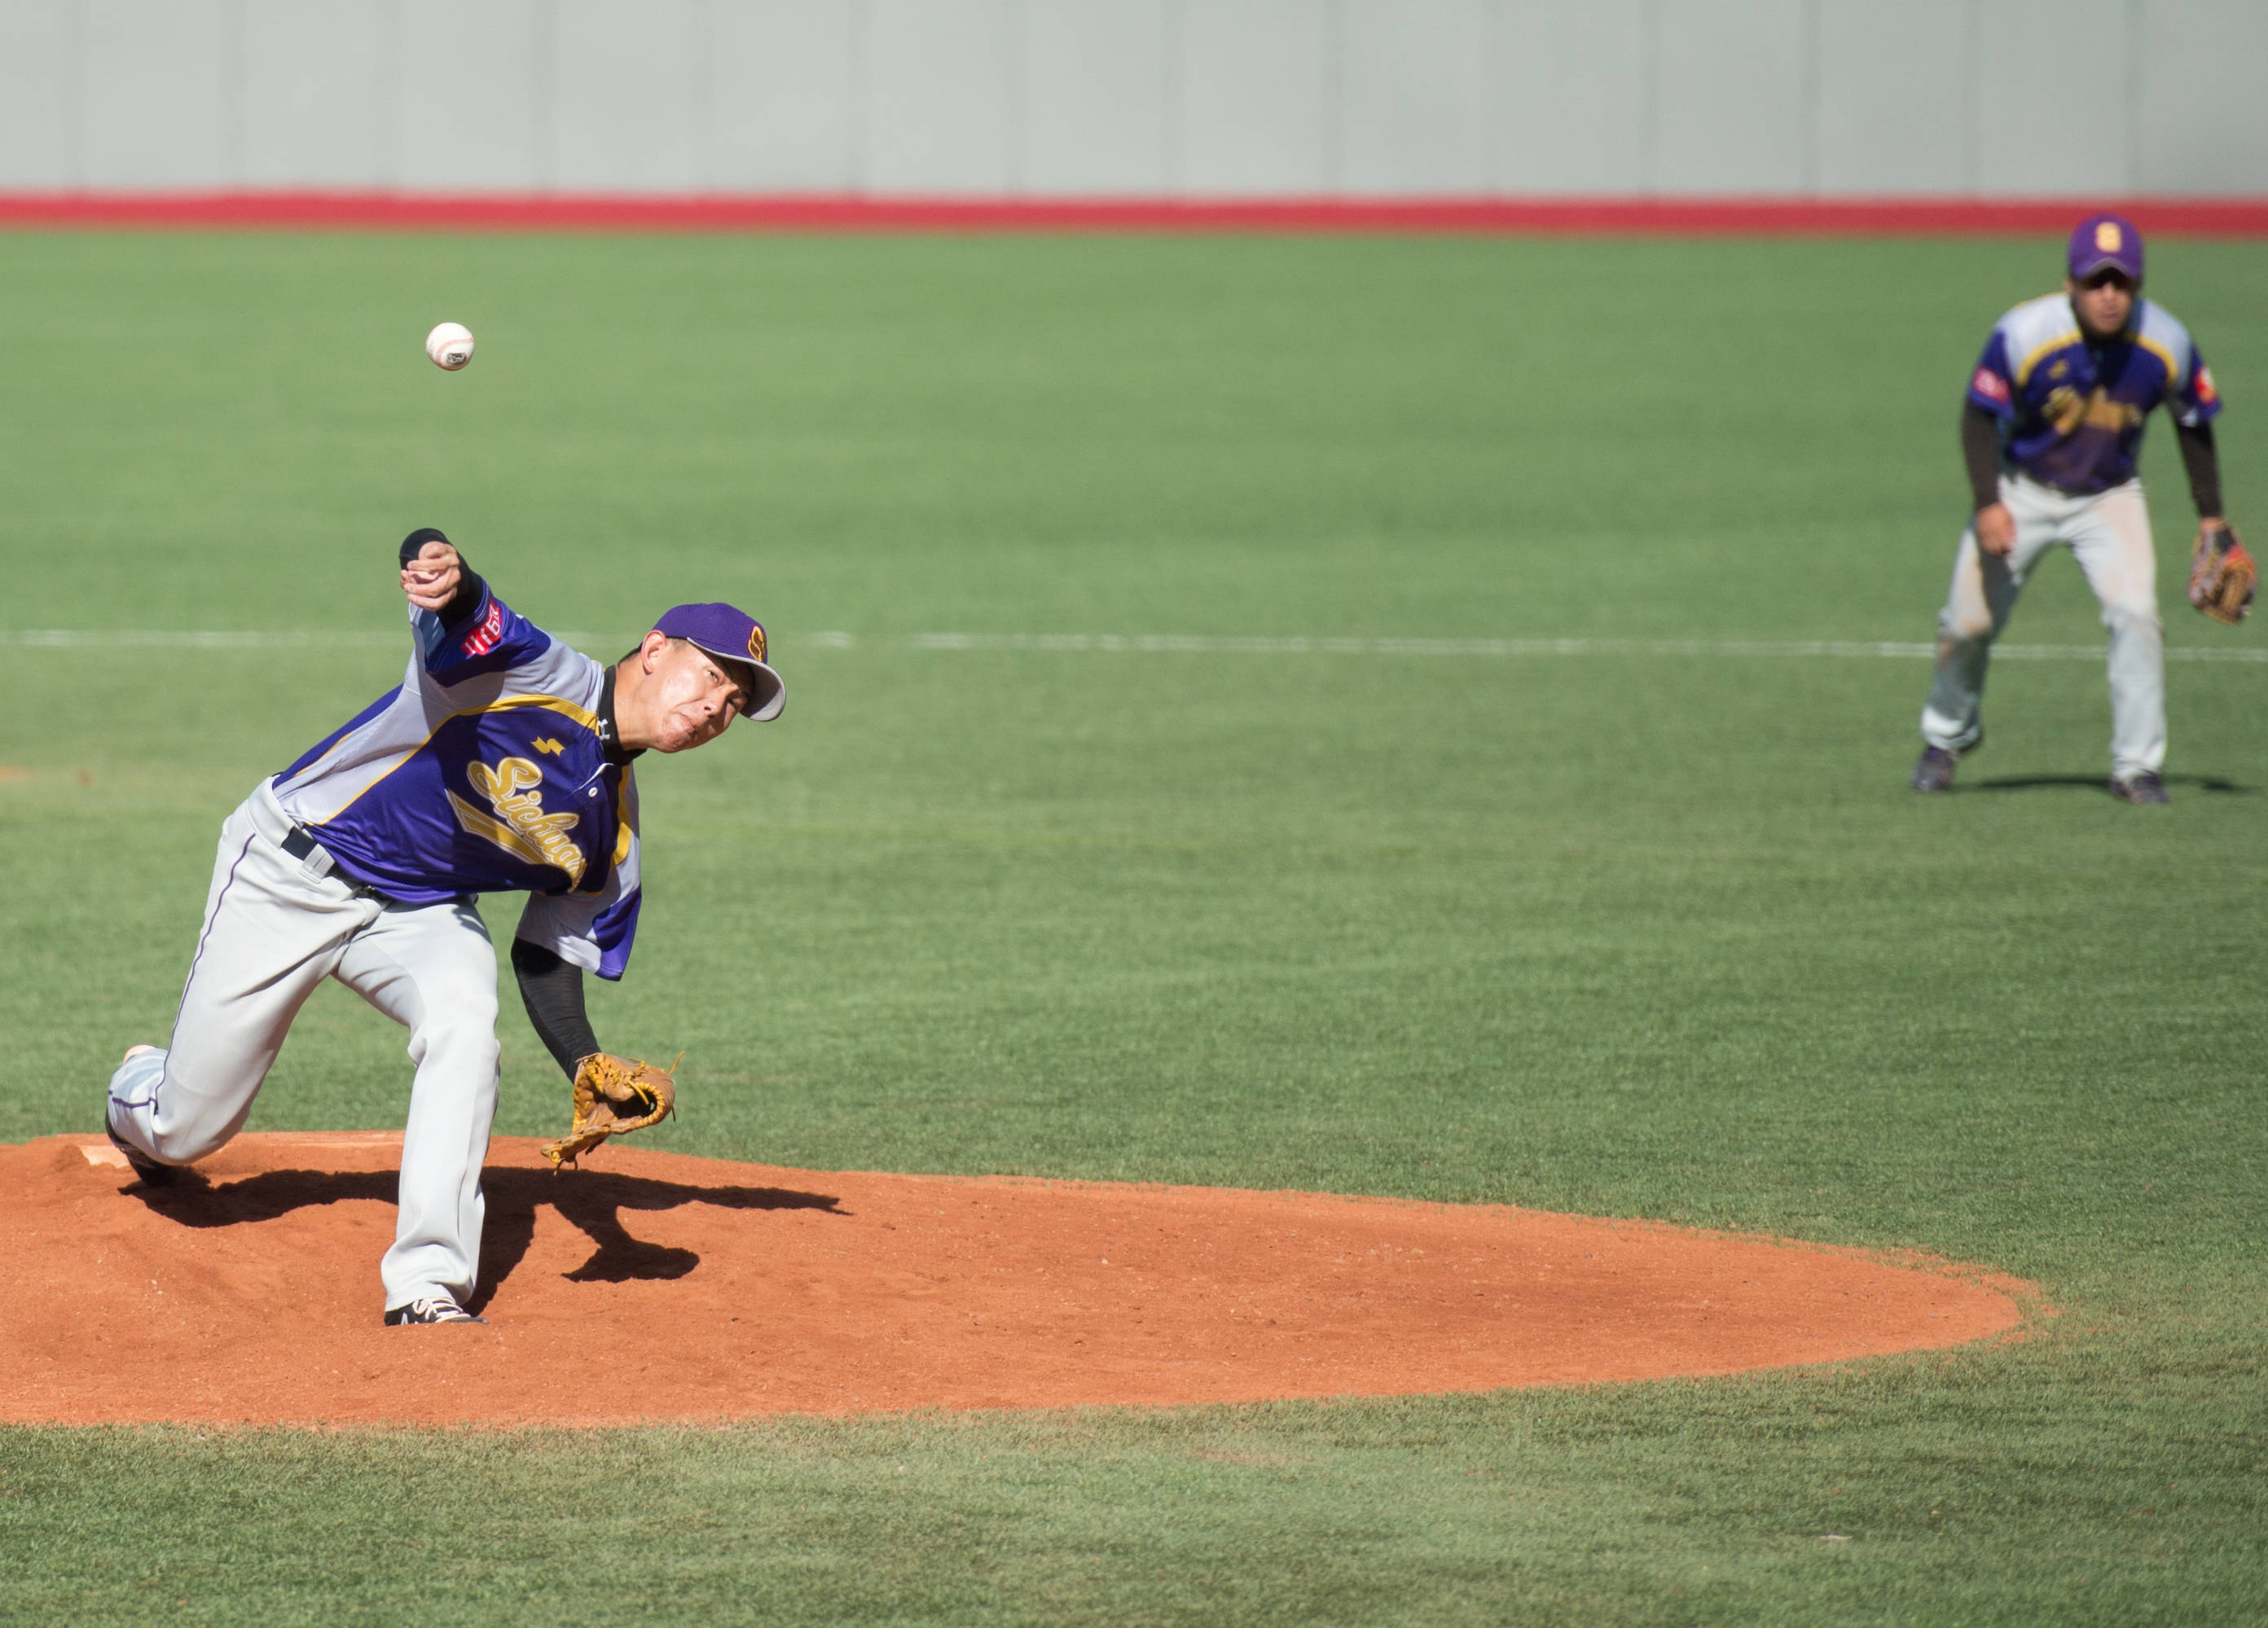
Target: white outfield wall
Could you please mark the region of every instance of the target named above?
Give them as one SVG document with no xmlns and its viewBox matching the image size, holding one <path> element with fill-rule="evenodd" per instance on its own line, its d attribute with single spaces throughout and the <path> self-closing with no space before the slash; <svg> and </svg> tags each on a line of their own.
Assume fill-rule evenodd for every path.
<svg viewBox="0 0 2268 1628">
<path fill-rule="evenodd" d="M 859 193 L 954 196 L 1928 195 L 2268 195 L 2268 0 L 0 0 L 0 190 L 337 189 L 610 193 Z"/>
</svg>

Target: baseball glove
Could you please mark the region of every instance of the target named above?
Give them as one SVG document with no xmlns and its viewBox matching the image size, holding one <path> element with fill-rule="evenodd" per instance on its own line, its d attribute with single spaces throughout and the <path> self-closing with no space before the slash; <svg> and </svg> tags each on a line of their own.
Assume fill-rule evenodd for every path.
<svg viewBox="0 0 2268 1628">
<path fill-rule="evenodd" d="M 541 1149 L 556 1169 L 577 1164 L 580 1156 L 615 1135 L 648 1127 L 670 1116 L 674 1107 L 674 1065 L 666 1072 L 640 1061 L 598 1052 L 580 1060 L 574 1081 L 573 1118 L 569 1135 Z"/>
<path fill-rule="evenodd" d="M 2188 585 L 2188 597 L 2191 605 L 2206 615 L 2233 627 L 2246 617 L 2256 595 L 2258 574 L 2255 561 L 2242 545 L 2234 529 L 2224 521 L 2214 521 L 2200 526 Z"/>
</svg>

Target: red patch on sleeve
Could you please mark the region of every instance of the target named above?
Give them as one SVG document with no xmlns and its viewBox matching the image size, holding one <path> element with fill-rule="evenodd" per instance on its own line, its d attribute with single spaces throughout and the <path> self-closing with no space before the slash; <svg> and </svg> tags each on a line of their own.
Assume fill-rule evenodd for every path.
<svg viewBox="0 0 2268 1628">
<path fill-rule="evenodd" d="M 2009 385 L 2003 378 L 1988 367 L 1979 366 L 1970 385 L 1971 392 L 2004 405 L 2009 404 L 2012 399 Z"/>
<path fill-rule="evenodd" d="M 2197 370 L 2194 385 L 2194 392 L 2197 399 L 2201 404 L 2211 405 L 2218 401 L 2218 393 L 2209 369 L 2200 364 Z"/>
<path fill-rule="evenodd" d="M 462 642 L 460 648 L 462 654 L 468 657 L 483 655 L 493 649 L 500 639 L 502 627 L 500 605 L 491 599 L 487 613 Z"/>
</svg>

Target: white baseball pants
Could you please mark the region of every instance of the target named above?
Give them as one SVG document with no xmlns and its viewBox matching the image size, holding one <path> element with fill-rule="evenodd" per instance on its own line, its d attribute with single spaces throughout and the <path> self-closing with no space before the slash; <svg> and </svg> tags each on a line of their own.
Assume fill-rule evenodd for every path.
<svg viewBox="0 0 2268 1628">
<path fill-rule="evenodd" d="M 1988 556 L 1978 548 L 1972 526 L 1961 538 L 1948 602 L 1940 614 L 1934 680 L 1920 723 L 1926 743 L 1953 752 L 1965 751 L 1981 738 L 1981 700 L 1992 642 L 2007 622 L 2026 576 L 2049 547 L 2069 546 L 2102 607 L 2102 621 L 2109 632 L 2108 671 L 2112 712 L 2112 774 L 2119 779 L 2162 768 L 2166 747 L 2163 636 L 2156 595 L 2154 552 L 2142 485 L 2136 480 L 2095 496 L 2070 496 L 2018 476 L 2003 475 L 1999 495 L 2016 520 L 2016 544 L 2008 557 Z"/>
<path fill-rule="evenodd" d="M 299 1008 L 323 977 L 335 977 L 409 1030 L 409 1054 L 416 1067 L 400 1174 L 398 1236 L 380 1264 L 387 1310 L 438 1294 L 464 1302 L 475 1287 L 485 1205 L 479 1180 L 498 1096 L 497 978 L 492 942 L 469 898 L 424 906 L 394 906 L 358 891 L 334 874 L 320 848 L 304 862 L 281 848 L 291 825 L 265 782 L 225 823 L 201 934 L 168 1048 L 132 1058 L 114 1073 L 109 1088 L 108 1126 L 119 1138 L 162 1163 L 185 1165 L 216 1151 L 238 1133 Z"/>
</svg>

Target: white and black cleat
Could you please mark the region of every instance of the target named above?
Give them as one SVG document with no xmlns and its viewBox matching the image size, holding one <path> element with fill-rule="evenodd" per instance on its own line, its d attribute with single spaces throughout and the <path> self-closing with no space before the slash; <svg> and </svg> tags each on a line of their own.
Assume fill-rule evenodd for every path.
<svg viewBox="0 0 2268 1628">
<path fill-rule="evenodd" d="M 1914 791 L 1923 793 L 1944 793 L 1953 789 L 1958 762 L 1958 754 L 1942 748 L 1929 744 L 1915 763 L 1910 783 Z"/>
<path fill-rule="evenodd" d="M 2162 779 L 2158 774 L 2145 770 L 2126 777 L 2114 778 L 2109 782 L 2109 791 L 2113 797 L 2131 804 L 2150 805 L 2169 803 L 2170 798 Z"/>
<path fill-rule="evenodd" d="M 158 1187 L 172 1184 L 180 1179 L 187 1167 L 169 1165 L 158 1162 L 130 1145 L 118 1135 L 109 1120 L 109 1102 L 106 1096 L 105 1127 L 106 1134 L 112 1144 L 125 1159 L 129 1168 L 144 1186 Z M 122 1065 L 142 1054 L 156 1051 L 157 1047 L 145 1044 L 137 1044 L 128 1048 L 122 1059 Z"/>
<path fill-rule="evenodd" d="M 121 1138 L 106 1123 L 106 1133 L 111 1143 L 125 1159 L 129 1168 L 144 1186 L 154 1188 L 173 1184 L 184 1176 L 184 1167 L 164 1164 L 150 1158 Z"/>
<path fill-rule="evenodd" d="M 484 1324 L 485 1319 L 469 1314 L 453 1299 L 441 1296 L 415 1300 L 402 1306 L 388 1309 L 383 1316 L 387 1326 L 444 1324 Z"/>
</svg>

